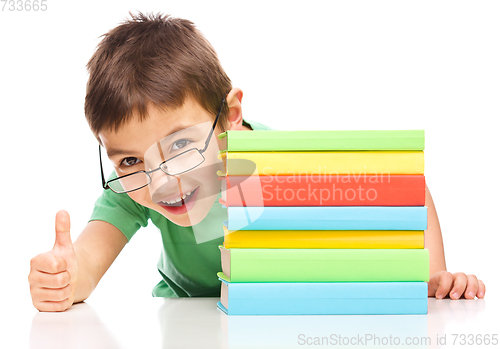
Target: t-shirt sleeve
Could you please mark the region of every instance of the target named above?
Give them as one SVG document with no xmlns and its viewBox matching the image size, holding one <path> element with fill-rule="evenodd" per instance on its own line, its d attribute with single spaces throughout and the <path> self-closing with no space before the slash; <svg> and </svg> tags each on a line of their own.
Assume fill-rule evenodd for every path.
<svg viewBox="0 0 500 349">
<path fill-rule="evenodd" d="M 99 220 L 107 222 L 115 226 L 124 234 L 128 241 L 129 241 L 136 232 L 142 227 L 147 226 L 149 217 L 147 210 L 144 206 L 140 205 L 134 201 L 125 193 L 117 194 L 109 190 L 104 190 L 102 194 L 95 203 L 93 211 L 89 221 Z"/>
</svg>

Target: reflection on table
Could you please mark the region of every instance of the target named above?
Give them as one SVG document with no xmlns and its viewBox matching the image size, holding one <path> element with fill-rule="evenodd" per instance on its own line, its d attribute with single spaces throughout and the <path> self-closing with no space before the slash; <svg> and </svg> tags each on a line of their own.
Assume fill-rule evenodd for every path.
<svg viewBox="0 0 500 349">
<path fill-rule="evenodd" d="M 170 348 L 296 348 L 320 346 L 336 346 L 372 348 L 392 347 L 437 348 L 437 340 L 446 335 L 447 345 L 451 347 L 452 333 L 468 333 L 494 331 L 490 318 L 496 317 L 496 311 L 486 313 L 486 300 L 463 300 L 457 301 L 429 299 L 429 315 L 309 316 L 228 316 L 217 309 L 217 298 L 191 298 L 169 299 L 154 298 L 135 302 L 108 302 L 100 304 L 83 303 L 75 305 L 68 311 L 61 313 L 38 313 L 33 317 L 30 338 L 30 348 L 135 348 L 139 346 L 151 348 L 159 347 Z"/>
</svg>

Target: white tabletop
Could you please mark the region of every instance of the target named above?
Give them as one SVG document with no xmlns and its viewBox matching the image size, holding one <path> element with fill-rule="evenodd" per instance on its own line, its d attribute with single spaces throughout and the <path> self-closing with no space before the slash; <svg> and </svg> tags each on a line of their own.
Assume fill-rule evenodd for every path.
<svg viewBox="0 0 500 349">
<path fill-rule="evenodd" d="M 217 298 L 192 298 L 168 299 L 143 297 L 143 299 L 127 300 L 90 301 L 74 305 L 69 311 L 61 313 L 41 313 L 34 310 L 29 333 L 29 348 L 227 348 L 279 348 L 334 347 L 344 343 L 349 347 L 380 348 L 404 347 L 415 348 L 429 348 L 500 347 L 500 343 L 494 346 L 491 341 L 492 335 L 500 333 L 498 317 L 499 303 L 494 300 L 461 300 L 457 301 L 429 299 L 429 315 L 387 316 L 227 316 L 217 309 Z M 471 334 L 476 342 L 481 338 L 483 343 L 473 345 Z M 487 334 L 490 340 L 489 346 L 483 344 Z M 443 345 L 446 337 L 446 345 L 437 346 L 438 337 Z M 408 346 L 404 346 L 406 340 L 410 341 Z"/>
</svg>

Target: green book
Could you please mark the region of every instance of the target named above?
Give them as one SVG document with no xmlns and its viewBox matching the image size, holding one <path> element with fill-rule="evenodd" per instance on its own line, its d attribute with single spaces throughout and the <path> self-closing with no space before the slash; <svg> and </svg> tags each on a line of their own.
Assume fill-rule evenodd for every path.
<svg viewBox="0 0 500 349">
<path fill-rule="evenodd" d="M 375 150 L 424 150 L 425 141 L 424 130 L 339 130 L 335 131 L 330 131 L 226 131 L 218 136 L 224 143 L 221 150 L 234 152 L 239 151 L 257 152 L 270 151 L 333 151 L 337 150 L 350 151 Z"/>
<path fill-rule="evenodd" d="M 221 251 L 222 271 L 218 276 L 230 282 L 374 282 L 397 281 L 429 281 L 429 253 L 427 249 L 285 249 L 265 249 L 235 248 L 229 249 L 219 246 Z"/>
</svg>

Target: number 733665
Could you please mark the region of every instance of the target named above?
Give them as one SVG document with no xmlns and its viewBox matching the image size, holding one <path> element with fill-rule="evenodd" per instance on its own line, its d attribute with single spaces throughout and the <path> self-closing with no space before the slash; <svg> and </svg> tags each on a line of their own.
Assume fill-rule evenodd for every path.
<svg viewBox="0 0 500 349">
<path fill-rule="evenodd" d="M 47 11 L 47 0 L 0 0 L 2 4 L 2 11 L 26 11 L 28 12 L 33 11 L 37 12 L 38 11 Z"/>
</svg>

